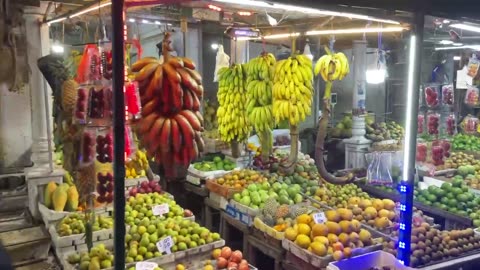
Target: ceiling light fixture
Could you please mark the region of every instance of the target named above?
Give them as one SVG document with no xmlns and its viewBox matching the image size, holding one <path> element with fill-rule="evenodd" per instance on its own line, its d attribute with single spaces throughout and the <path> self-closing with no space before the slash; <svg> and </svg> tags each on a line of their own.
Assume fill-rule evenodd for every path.
<svg viewBox="0 0 480 270">
<path fill-rule="evenodd" d="M 213 43 L 212 42 L 211 47 L 213 50 L 217 50 L 219 48 L 219 44 L 215 43 Z"/>
<path fill-rule="evenodd" d="M 68 19 L 80 16 L 87 13 L 91 12 L 110 5 L 113 4 L 109 1 L 99 4 L 100 5 L 95 4 L 88 8 L 83 10 L 81 10 L 72 14 L 67 15 L 47 21 L 46 23 L 50 26 L 51 24 L 60 22 L 65 20 Z"/>
<path fill-rule="evenodd" d="M 132 23 L 136 21 L 134 18 L 130 18 L 129 21 L 129 22 L 133 22 Z"/>
<path fill-rule="evenodd" d="M 480 34 L 480 27 L 478 26 L 471 25 L 462 23 L 458 23 L 456 24 L 452 24 L 448 26 L 454 28 L 458 29 L 470 31 L 475 32 L 479 32 Z"/>
<path fill-rule="evenodd" d="M 396 32 L 400 32 L 405 30 L 405 28 L 401 27 L 386 27 L 384 28 L 359 28 L 343 29 L 323 30 L 319 30 L 307 31 L 305 34 L 309 36 L 314 35 L 328 35 L 347 34 L 352 34 L 361 33 L 359 34 L 368 33 L 377 33 Z"/>
<path fill-rule="evenodd" d="M 161 25 L 161 22 L 159 21 L 155 21 L 156 26 L 157 25 Z"/>
<path fill-rule="evenodd" d="M 462 43 L 452 43 L 453 46 L 461 46 L 464 44 Z"/>
<path fill-rule="evenodd" d="M 238 15 L 243 16 L 250 16 L 253 14 L 251 12 L 247 11 L 240 11 L 239 10 Z"/>
<path fill-rule="evenodd" d="M 478 51 L 480 51 L 480 45 L 464 45 L 462 46 L 453 46 L 441 47 L 437 47 L 436 46 L 435 51 L 446 50 L 455 50 L 466 49 L 470 49 Z"/>
<path fill-rule="evenodd" d="M 210 4 L 209 3 L 208 8 L 211 9 L 215 11 L 219 11 L 218 12 L 222 11 L 222 8 L 219 7 L 215 5 Z"/>
<path fill-rule="evenodd" d="M 315 15 L 321 15 L 334 16 L 345 17 L 354 19 L 358 19 L 393 24 L 401 24 L 397 21 L 377 18 L 365 15 L 350 13 L 339 12 L 300 7 L 292 5 L 280 4 L 271 4 L 263 1 L 243 0 L 215 0 L 213 1 L 232 4 L 247 5 L 256 7 L 269 8 L 277 9 L 285 11 L 293 11 Z"/>
<path fill-rule="evenodd" d="M 441 40 L 439 43 L 439 44 L 444 45 L 449 45 L 455 43 L 453 41 L 449 40 Z"/>
<path fill-rule="evenodd" d="M 144 20 L 143 18 L 142 23 L 147 24 L 149 23 L 149 21 L 145 19 Z"/>
<path fill-rule="evenodd" d="M 461 56 L 453 56 L 453 60 L 456 61 L 460 61 L 461 60 Z"/>
</svg>

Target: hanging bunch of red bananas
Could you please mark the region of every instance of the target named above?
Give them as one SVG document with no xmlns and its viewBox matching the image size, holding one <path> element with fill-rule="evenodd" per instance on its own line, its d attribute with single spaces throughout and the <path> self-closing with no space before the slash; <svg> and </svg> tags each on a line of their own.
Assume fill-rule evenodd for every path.
<svg viewBox="0 0 480 270">
<path fill-rule="evenodd" d="M 133 64 L 132 71 L 136 73 L 135 78 L 139 83 L 142 108 L 142 118 L 137 122 L 136 129 L 141 143 L 146 147 L 148 157 L 155 157 L 156 162 L 163 165 L 167 177 L 176 165 L 188 166 L 203 151 L 204 143 L 200 133 L 203 129 L 203 117 L 199 111 L 203 92 L 201 76 L 195 69 L 195 65 L 190 58 L 170 56 L 171 46 L 170 33 L 166 33 L 162 45 L 163 61 L 151 57 L 142 59 Z"/>
</svg>

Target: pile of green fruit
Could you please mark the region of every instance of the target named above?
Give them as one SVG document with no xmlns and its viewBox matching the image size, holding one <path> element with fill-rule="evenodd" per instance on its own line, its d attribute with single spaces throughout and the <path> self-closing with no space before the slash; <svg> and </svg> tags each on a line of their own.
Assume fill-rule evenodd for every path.
<svg viewBox="0 0 480 270">
<path fill-rule="evenodd" d="M 463 179 L 456 178 L 450 183 L 443 183 L 441 187 L 431 186 L 418 192 L 415 198 L 417 201 L 426 205 L 433 206 L 463 216 L 467 216 L 476 211 L 480 202 L 480 198 L 476 197 L 471 191 L 470 193 L 468 186 L 464 184 Z"/>
<path fill-rule="evenodd" d="M 453 135 L 452 146 L 452 150 L 456 150 L 480 151 L 480 137 L 474 136 L 475 135 L 470 135 L 458 133 L 454 137 Z"/>
<path fill-rule="evenodd" d="M 138 193 L 134 196 L 129 197 L 125 209 L 126 209 L 125 216 L 125 223 L 131 226 L 140 224 L 140 222 L 146 218 L 150 220 L 164 219 L 174 217 L 184 217 L 184 210 L 167 194 L 161 194 L 154 192 L 156 193 L 150 193 L 144 194 Z M 153 214 L 152 208 L 157 205 L 161 205 L 162 204 L 167 204 L 169 208 L 169 212 L 165 214 L 157 216 Z"/>
<path fill-rule="evenodd" d="M 363 192 L 361 188 L 354 184 L 341 185 L 337 185 L 326 183 L 325 185 L 318 188 L 317 189 L 313 197 L 317 201 L 321 202 L 322 204 L 327 205 L 332 207 L 343 208 L 347 208 L 349 199 L 353 197 L 357 197 L 361 199 L 369 199 L 370 197 L 367 193 Z"/>
<path fill-rule="evenodd" d="M 335 127 L 330 130 L 330 136 L 336 138 L 348 138 L 352 136 L 352 118 L 351 114 L 345 114 L 341 121 L 337 123 Z"/>
<path fill-rule="evenodd" d="M 208 131 L 213 130 L 218 128 L 218 123 L 216 114 L 218 107 L 218 102 L 209 100 L 205 100 L 204 103 L 204 115 L 203 113 L 204 121 L 204 125 L 206 130 Z"/>
<path fill-rule="evenodd" d="M 71 264 L 79 264 L 79 270 L 94 270 L 111 268 L 113 266 L 114 258 L 112 252 L 107 249 L 104 244 L 99 244 L 96 246 L 91 248 L 90 252 L 83 252 L 79 254 L 77 253 L 68 256 L 67 261 Z"/>
<path fill-rule="evenodd" d="M 183 251 L 220 240 L 220 234 L 211 232 L 206 228 L 201 226 L 197 223 L 180 217 L 170 218 L 163 220 L 157 219 L 153 220 L 146 217 L 137 225 L 131 226 L 125 237 L 126 244 L 125 253 L 127 263 L 136 262 L 162 256 L 156 245 L 157 242 L 167 237 L 171 237 L 173 241 L 173 245 L 171 248 L 171 252 Z"/>
<path fill-rule="evenodd" d="M 394 139 L 397 140 L 401 140 L 404 135 L 404 131 L 403 127 L 394 121 L 389 121 L 391 122 L 371 123 L 372 124 L 367 123 L 366 128 L 366 138 L 376 142 L 379 141 Z"/>
<path fill-rule="evenodd" d="M 230 160 L 223 158 L 219 156 L 215 156 L 211 161 L 202 161 L 194 163 L 193 162 L 193 167 L 197 170 L 206 172 L 210 171 L 223 170 L 228 171 L 233 170 L 236 166 L 236 164 Z"/>
<path fill-rule="evenodd" d="M 274 198 L 278 203 L 287 205 L 291 205 L 295 203 L 299 203 L 303 201 L 303 197 L 300 193 L 302 188 L 298 184 L 288 185 L 285 183 L 275 182 L 271 186 L 269 182 L 264 182 L 260 184 L 251 184 L 245 189 L 242 192 L 234 194 L 233 199 L 241 204 L 249 207 L 253 209 L 262 209 L 266 201 L 270 198 Z"/>
<path fill-rule="evenodd" d="M 85 233 L 85 227 L 88 219 L 85 215 L 77 213 L 73 213 L 68 215 L 64 218 L 61 221 L 57 226 L 57 232 L 61 237 L 66 236 Z M 113 228 L 113 220 L 111 217 L 95 216 L 95 221 L 92 226 L 92 231 L 98 231 L 104 229 L 109 229 Z"/>
</svg>

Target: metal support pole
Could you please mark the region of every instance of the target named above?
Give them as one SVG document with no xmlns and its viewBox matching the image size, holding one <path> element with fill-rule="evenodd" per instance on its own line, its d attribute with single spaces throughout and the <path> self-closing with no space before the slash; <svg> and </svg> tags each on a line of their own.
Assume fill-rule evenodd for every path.
<svg viewBox="0 0 480 270">
<path fill-rule="evenodd" d="M 399 189 L 400 195 L 400 224 L 398 250 L 398 258 L 404 265 L 410 265 L 411 240 L 414 188 L 415 166 L 417 127 L 416 115 L 418 114 L 420 81 L 421 75 L 421 58 L 423 46 L 424 16 L 423 8 L 418 10 L 415 14 L 413 29 L 411 33 L 409 47 L 408 66 L 407 104 L 405 113 L 406 117 L 405 141 L 404 146 L 404 160 L 402 179 Z"/>
<path fill-rule="evenodd" d="M 114 138 L 114 161 L 113 165 L 114 177 L 114 210 L 115 208 L 114 229 L 115 234 L 114 241 L 115 270 L 125 270 L 125 235 L 126 231 L 125 224 L 125 155 L 124 157 L 125 149 L 125 117 L 124 84 L 124 70 L 125 66 L 124 59 L 124 0 L 114 0 L 111 7 L 112 25 L 113 87 L 113 116 Z"/>
</svg>

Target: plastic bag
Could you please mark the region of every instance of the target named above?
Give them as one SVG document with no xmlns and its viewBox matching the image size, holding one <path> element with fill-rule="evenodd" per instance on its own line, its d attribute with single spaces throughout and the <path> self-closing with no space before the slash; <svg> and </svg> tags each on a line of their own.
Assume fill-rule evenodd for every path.
<svg viewBox="0 0 480 270">
<path fill-rule="evenodd" d="M 479 90 L 477 87 L 469 86 L 466 93 L 464 102 L 468 105 L 475 106 L 479 104 Z"/>
<path fill-rule="evenodd" d="M 473 56 L 469 59 L 468 66 L 468 73 L 467 73 L 470 77 L 474 78 L 477 76 L 480 64 L 480 62 L 476 55 L 474 54 L 471 55 Z"/>
<path fill-rule="evenodd" d="M 391 152 L 376 152 L 372 153 L 373 157 L 372 161 L 368 167 L 367 172 L 367 183 L 373 185 L 393 186 L 393 179 L 391 174 L 392 160 L 392 156 L 393 156 Z"/>
<path fill-rule="evenodd" d="M 84 52 L 77 71 L 77 75 L 76 80 L 78 84 L 89 82 L 87 81 L 92 80 L 91 75 L 92 77 L 92 59 L 95 57 L 99 57 L 99 50 L 97 46 L 93 44 L 90 44 L 85 46 Z"/>
<path fill-rule="evenodd" d="M 218 72 L 221 68 L 225 67 L 229 67 L 230 61 L 230 57 L 224 52 L 223 45 L 219 45 L 218 51 L 216 57 L 216 63 L 214 75 L 214 82 L 218 82 Z"/>
</svg>

